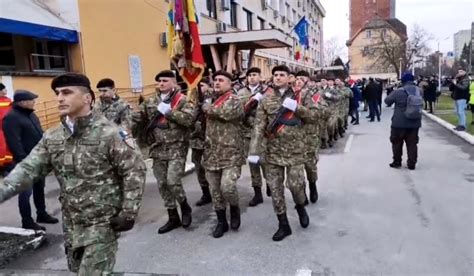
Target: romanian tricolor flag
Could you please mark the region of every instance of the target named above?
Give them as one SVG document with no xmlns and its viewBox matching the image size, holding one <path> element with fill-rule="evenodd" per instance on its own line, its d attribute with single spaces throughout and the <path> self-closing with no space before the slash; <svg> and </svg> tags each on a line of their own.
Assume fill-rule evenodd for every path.
<svg viewBox="0 0 474 276">
<path fill-rule="evenodd" d="M 301 48 L 299 44 L 297 42 L 295 49 L 294 59 L 297 60 L 301 59 Z"/>
<path fill-rule="evenodd" d="M 188 86 L 188 91 L 193 90 L 199 82 L 205 69 L 205 64 L 200 42 L 197 17 L 195 9 L 194 0 L 170 0 L 168 15 L 168 52 L 172 61 L 179 70 L 179 73 Z"/>
</svg>

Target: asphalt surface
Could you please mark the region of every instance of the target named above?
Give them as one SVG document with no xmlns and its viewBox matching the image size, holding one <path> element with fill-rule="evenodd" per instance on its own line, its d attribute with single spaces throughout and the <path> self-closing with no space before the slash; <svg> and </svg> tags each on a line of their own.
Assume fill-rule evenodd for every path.
<svg viewBox="0 0 474 276">
<path fill-rule="evenodd" d="M 281 242 L 274 242 L 270 239 L 277 228 L 277 220 L 268 196 L 259 207 L 246 207 L 252 196 L 248 166 L 243 167 L 243 174 L 238 183 L 242 214 L 242 225 L 238 232 L 230 231 L 221 239 L 215 239 L 210 235 L 216 219 L 211 206 L 193 207 L 193 223 L 188 230 L 178 229 L 164 235 L 157 235 L 157 229 L 168 220 L 153 177 L 149 171 L 143 205 L 136 227 L 121 237 L 115 270 L 120 272 L 195 275 L 427 275 L 474 275 L 474 188 L 474 147 L 429 120 L 424 120 L 420 133 L 419 162 L 416 171 L 388 168 L 391 161 L 391 147 L 389 139 L 391 109 L 384 109 L 382 122 L 368 123 L 361 113 L 361 125 L 350 128 L 345 138 L 337 142 L 336 148 L 321 152 L 318 186 L 321 200 L 307 208 L 311 221 L 309 228 L 301 229 L 288 190 L 286 194 L 289 219 L 294 233 Z M 50 274 L 62 274 L 66 267 L 60 225 L 48 226 L 49 244 L 10 263 L 3 272 Z M 20 222 L 15 198 L 1 206 L 0 225 L 19 226 Z M 200 191 L 195 174 L 184 177 L 184 183 L 189 202 L 193 203 L 199 199 Z M 49 208 L 55 215 L 59 215 L 57 183 L 49 183 L 47 195 Z M 56 182 L 50 178 L 47 182 Z"/>
</svg>

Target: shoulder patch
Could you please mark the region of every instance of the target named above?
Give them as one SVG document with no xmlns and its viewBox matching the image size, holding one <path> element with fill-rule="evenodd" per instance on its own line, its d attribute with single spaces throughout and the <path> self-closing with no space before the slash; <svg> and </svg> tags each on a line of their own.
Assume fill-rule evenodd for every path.
<svg viewBox="0 0 474 276">
<path fill-rule="evenodd" d="M 314 103 L 318 103 L 320 101 L 320 97 L 321 97 L 320 93 L 317 93 L 313 95 L 312 98 L 312 99 Z"/>
<path fill-rule="evenodd" d="M 121 130 L 120 129 L 119 134 L 123 142 L 130 148 L 134 150 L 137 148 L 136 142 L 135 141 L 133 137 L 128 132 L 124 130 Z"/>
</svg>

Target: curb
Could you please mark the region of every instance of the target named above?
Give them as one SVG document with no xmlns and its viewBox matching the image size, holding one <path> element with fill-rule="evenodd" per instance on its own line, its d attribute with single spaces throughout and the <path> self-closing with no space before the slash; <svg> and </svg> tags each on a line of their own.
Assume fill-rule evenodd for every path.
<svg viewBox="0 0 474 276">
<path fill-rule="evenodd" d="M 0 245 L 0 248 L 2 248 L 2 252 L 0 252 L 0 268 L 3 267 L 26 251 L 38 249 L 46 240 L 45 232 L 43 231 L 26 230 L 26 229 L 14 227 L 3 227 L 3 225 L 0 229 L 0 235 L 3 241 Z M 9 240 L 9 243 L 4 241 Z"/>
<path fill-rule="evenodd" d="M 195 170 L 195 165 L 193 163 L 187 162 L 186 161 L 185 167 L 185 171 L 184 176 L 186 176 L 193 173 Z M 152 166 L 153 159 L 149 158 L 147 159 L 146 160 L 147 170 L 151 170 Z"/>
<path fill-rule="evenodd" d="M 449 131 L 453 133 L 457 136 L 469 143 L 469 144 L 474 145 L 474 136 L 465 131 L 458 131 L 454 130 L 455 126 L 438 117 L 434 115 L 430 114 L 423 110 L 423 114 L 430 119 L 445 128 Z"/>
</svg>

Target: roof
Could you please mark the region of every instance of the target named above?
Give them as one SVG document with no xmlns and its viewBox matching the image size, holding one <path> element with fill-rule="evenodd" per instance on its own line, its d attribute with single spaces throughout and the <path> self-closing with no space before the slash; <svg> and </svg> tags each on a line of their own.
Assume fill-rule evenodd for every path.
<svg viewBox="0 0 474 276">
<path fill-rule="evenodd" d="M 398 36 L 404 39 L 408 38 L 407 37 L 407 29 L 405 24 L 398 19 L 396 18 L 385 19 L 377 18 L 368 22 L 357 32 L 347 41 L 346 46 L 350 46 L 355 38 L 359 36 L 359 34 L 365 31 L 365 30 L 374 29 L 389 28 L 393 30 Z"/>
<path fill-rule="evenodd" d="M 220 45 L 224 46 L 230 44 L 236 44 L 237 50 L 258 49 L 278 48 L 285 47 L 292 47 L 292 38 L 280 31 L 275 29 L 268 29 L 266 30 L 244 31 L 203 34 L 200 35 L 201 45 L 214 45 L 218 46 Z"/>
</svg>

